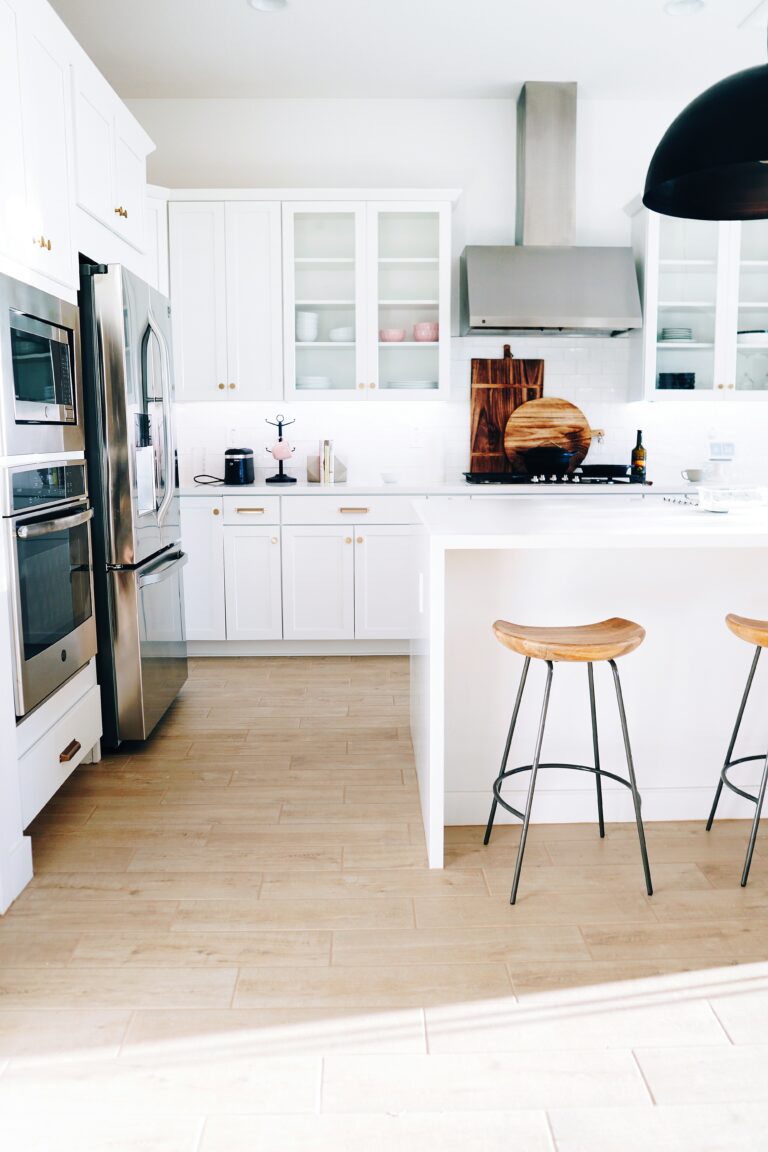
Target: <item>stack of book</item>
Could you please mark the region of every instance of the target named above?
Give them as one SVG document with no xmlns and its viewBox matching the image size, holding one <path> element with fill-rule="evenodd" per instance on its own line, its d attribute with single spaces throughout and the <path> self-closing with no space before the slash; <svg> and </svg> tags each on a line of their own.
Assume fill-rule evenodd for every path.
<svg viewBox="0 0 768 1152">
<path fill-rule="evenodd" d="M 335 470 L 334 447 L 332 440 L 326 439 L 320 442 L 319 462 L 320 468 L 320 484 L 333 484 L 335 480 Z"/>
</svg>

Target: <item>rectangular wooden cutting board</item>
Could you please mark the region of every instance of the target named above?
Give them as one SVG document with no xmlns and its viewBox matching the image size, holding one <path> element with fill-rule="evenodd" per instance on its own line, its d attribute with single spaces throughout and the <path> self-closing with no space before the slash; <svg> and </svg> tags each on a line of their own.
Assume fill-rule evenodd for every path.
<svg viewBox="0 0 768 1152">
<path fill-rule="evenodd" d="M 514 359 L 509 345 L 504 345 L 504 357 L 492 359 L 471 359 L 471 405 L 470 472 L 515 472 L 504 452 L 504 434 L 508 418 L 514 410 L 527 401 L 541 398 L 543 394 L 544 364 L 543 359 Z"/>
</svg>

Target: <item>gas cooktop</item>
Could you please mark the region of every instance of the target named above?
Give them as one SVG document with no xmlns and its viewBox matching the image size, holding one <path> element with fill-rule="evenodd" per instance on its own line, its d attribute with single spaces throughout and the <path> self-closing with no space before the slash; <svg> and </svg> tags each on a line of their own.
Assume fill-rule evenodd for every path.
<svg viewBox="0 0 768 1152">
<path fill-rule="evenodd" d="M 580 484 L 585 485 L 600 485 L 613 484 L 626 485 L 630 483 L 629 476 L 610 475 L 606 473 L 591 473 L 586 475 L 577 471 L 572 474 L 567 474 L 561 477 L 540 475 L 532 477 L 526 474 L 510 473 L 481 473 L 465 472 L 464 475 L 468 483 L 477 484 L 487 484 L 508 485 L 521 484 L 572 485 Z"/>
</svg>

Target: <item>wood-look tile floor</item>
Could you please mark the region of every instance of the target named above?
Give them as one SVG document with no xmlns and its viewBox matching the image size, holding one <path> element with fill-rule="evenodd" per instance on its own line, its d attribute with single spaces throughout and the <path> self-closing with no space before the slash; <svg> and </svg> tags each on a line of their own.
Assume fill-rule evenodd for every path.
<svg viewBox="0 0 768 1152">
<path fill-rule="evenodd" d="M 645 897 L 634 827 L 610 826 L 605 842 L 586 824 L 533 827 L 518 905 L 507 904 L 518 829 L 500 826 L 485 850 L 479 828 L 448 828 L 446 870 L 427 870 L 409 731 L 407 660 L 396 658 L 196 659 L 182 695 L 151 741 L 79 769 L 32 826 L 35 879 L 0 923 L 0 1147 L 28 1152 L 186 1152 L 399 1150 L 581 1150 L 765 1149 L 768 1116 L 768 831 L 746 891 L 737 885 L 748 832 L 745 823 L 721 822 L 708 837 L 694 824 L 658 824 L 647 829 L 656 895 Z"/>
</svg>

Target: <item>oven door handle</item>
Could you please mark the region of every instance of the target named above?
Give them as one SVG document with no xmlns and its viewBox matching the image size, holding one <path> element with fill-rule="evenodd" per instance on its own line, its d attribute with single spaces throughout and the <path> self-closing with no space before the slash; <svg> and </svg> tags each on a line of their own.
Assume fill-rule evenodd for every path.
<svg viewBox="0 0 768 1152">
<path fill-rule="evenodd" d="M 188 555 L 182 552 L 176 553 L 169 561 L 153 569 L 147 575 L 139 577 L 138 586 L 140 590 L 148 586 L 160 583 L 169 577 L 174 569 L 181 568 L 185 566 L 188 562 Z"/>
<path fill-rule="evenodd" d="M 57 532 L 77 527 L 90 521 L 94 514 L 93 509 L 88 509 L 76 514 L 36 523 L 19 525 L 16 530 L 16 535 L 21 539 L 32 539 L 42 537 Z"/>
</svg>

